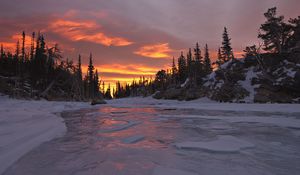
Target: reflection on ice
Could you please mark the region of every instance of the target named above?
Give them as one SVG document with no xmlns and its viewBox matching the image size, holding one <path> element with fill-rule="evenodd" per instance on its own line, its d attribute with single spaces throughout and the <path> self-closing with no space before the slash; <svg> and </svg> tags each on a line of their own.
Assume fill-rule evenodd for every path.
<svg viewBox="0 0 300 175">
<path fill-rule="evenodd" d="M 142 122 L 136 121 L 130 121 L 114 120 L 108 120 L 111 121 L 114 123 L 118 123 L 125 122 L 125 124 L 120 124 L 107 127 L 108 126 L 103 126 L 105 127 L 101 129 L 97 132 L 101 133 L 105 133 L 112 132 L 121 131 L 127 129 L 136 125 L 140 124 Z"/>
</svg>

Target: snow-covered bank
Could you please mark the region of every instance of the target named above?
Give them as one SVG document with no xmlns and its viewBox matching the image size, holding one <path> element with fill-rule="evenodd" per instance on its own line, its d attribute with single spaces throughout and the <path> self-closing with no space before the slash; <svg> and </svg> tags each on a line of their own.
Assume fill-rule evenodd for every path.
<svg viewBox="0 0 300 175">
<path fill-rule="evenodd" d="M 219 103 L 211 100 L 207 98 L 203 98 L 191 101 L 164 100 L 158 100 L 151 97 L 141 98 L 143 97 L 135 97 L 133 98 L 127 98 L 119 99 L 108 101 L 108 104 L 117 107 L 123 107 L 146 106 L 152 106 L 166 108 L 189 109 L 209 110 L 224 111 L 250 111 L 259 112 L 292 113 L 296 113 L 300 112 L 300 104 L 272 104 L 244 103 Z"/>
<path fill-rule="evenodd" d="M 16 161 L 22 156 L 35 147 L 46 141 L 48 141 L 56 137 L 62 136 L 65 132 L 66 128 L 63 122 L 63 119 L 59 117 L 59 113 L 66 110 L 70 110 L 90 107 L 88 103 L 65 102 L 32 101 L 18 100 L 10 99 L 4 96 L 0 96 L 0 174 L 4 172 L 6 168 L 7 168 Z"/>
</svg>

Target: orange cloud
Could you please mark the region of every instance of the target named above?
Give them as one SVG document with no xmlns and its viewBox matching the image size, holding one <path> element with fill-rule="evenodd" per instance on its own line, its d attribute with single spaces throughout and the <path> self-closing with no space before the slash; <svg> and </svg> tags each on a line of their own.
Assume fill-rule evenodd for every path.
<svg viewBox="0 0 300 175">
<path fill-rule="evenodd" d="M 144 46 L 139 49 L 139 50 L 134 52 L 135 54 L 140 55 L 145 57 L 156 58 L 169 58 L 171 57 L 170 52 L 174 51 L 169 47 L 169 43 L 158 43 L 160 44 L 148 45 Z"/>
<path fill-rule="evenodd" d="M 124 38 L 108 36 L 102 32 L 95 32 L 95 30 L 100 30 L 101 26 L 97 25 L 95 22 L 89 21 L 85 21 L 79 22 L 60 19 L 55 21 L 50 24 L 50 28 L 55 32 L 59 34 L 68 38 L 73 41 L 86 41 L 104 45 L 107 46 L 125 46 L 130 45 L 134 42 L 131 42 Z"/>
<path fill-rule="evenodd" d="M 16 49 L 17 41 L 19 41 L 20 47 L 21 49 L 22 43 L 22 34 L 15 34 L 7 38 L 5 42 L 0 41 L 0 45 L 1 43 L 4 47 L 5 51 L 8 51 L 14 53 Z M 26 33 L 25 40 L 25 52 L 28 53 L 30 49 L 31 45 L 31 42 L 32 38 L 31 33 Z M 67 45 L 58 44 L 59 48 L 63 49 L 62 52 L 65 50 L 69 51 L 70 52 L 74 51 L 74 48 L 71 47 Z M 48 38 L 46 39 L 47 47 L 52 48 L 57 42 L 52 40 L 48 40 Z M 36 43 L 36 39 L 35 37 L 35 41 Z"/>
<path fill-rule="evenodd" d="M 15 52 L 17 43 L 17 41 L 19 41 L 20 47 L 21 49 L 22 43 L 22 35 L 20 34 L 15 34 L 13 35 L 4 42 L 1 42 L 0 40 L 0 44 L 2 44 L 3 45 L 5 50 L 11 52 Z M 28 49 L 30 48 L 31 44 L 31 36 L 26 35 L 25 40 L 25 48 Z"/>
</svg>

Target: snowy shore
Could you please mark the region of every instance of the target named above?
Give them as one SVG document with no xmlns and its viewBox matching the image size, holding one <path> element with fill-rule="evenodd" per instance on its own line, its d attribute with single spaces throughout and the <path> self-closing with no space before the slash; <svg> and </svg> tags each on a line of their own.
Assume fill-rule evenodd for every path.
<svg viewBox="0 0 300 175">
<path fill-rule="evenodd" d="M 59 116 L 61 111 L 71 110 L 90 107 L 89 103 L 65 102 L 32 101 L 10 99 L 5 96 L 0 96 L 0 174 L 4 172 L 6 168 L 7 168 L 25 154 L 42 143 L 63 135 L 65 133 L 66 129 L 63 119 Z"/>
<path fill-rule="evenodd" d="M 207 98 L 203 98 L 191 101 L 164 100 L 158 100 L 151 97 L 142 98 L 140 97 L 133 97 L 131 98 L 127 98 L 119 99 L 108 101 L 108 104 L 115 107 L 123 107 L 142 106 L 146 106 L 166 108 L 187 109 L 209 110 L 224 111 L 236 111 L 241 112 L 245 111 L 250 112 L 263 112 L 286 113 L 300 113 L 300 104 L 270 104 L 248 103 L 220 103 L 211 100 Z"/>
</svg>

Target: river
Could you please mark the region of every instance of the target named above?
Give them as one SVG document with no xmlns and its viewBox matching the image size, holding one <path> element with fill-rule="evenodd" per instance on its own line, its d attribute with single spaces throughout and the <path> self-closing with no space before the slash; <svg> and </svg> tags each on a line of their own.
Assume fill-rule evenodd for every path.
<svg viewBox="0 0 300 175">
<path fill-rule="evenodd" d="M 273 175 L 298 174 L 300 170 L 300 133 L 299 128 L 284 127 L 264 122 L 248 120 L 242 121 L 222 120 L 217 117 L 245 117 L 249 116 L 264 117 L 273 116 L 277 114 L 201 110 L 189 110 L 170 108 L 142 107 L 121 107 L 99 106 L 99 109 L 88 109 L 62 113 L 67 129 L 65 136 L 44 143 L 28 153 L 20 159 L 6 171 L 3 175 L 142 175 L 161 174 L 184 175 L 203 174 L 208 175 L 213 174 L 248 175 Z M 228 152 L 226 142 L 228 138 L 239 144 L 241 140 L 251 144 L 243 148 L 238 146 L 236 150 L 231 147 Z M 184 146 L 188 142 L 208 142 L 214 149 L 200 147 Z M 225 138 L 225 142 L 214 142 L 218 137 Z"/>
</svg>

